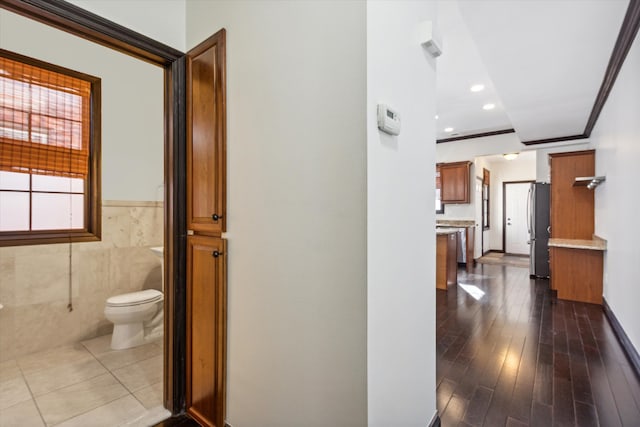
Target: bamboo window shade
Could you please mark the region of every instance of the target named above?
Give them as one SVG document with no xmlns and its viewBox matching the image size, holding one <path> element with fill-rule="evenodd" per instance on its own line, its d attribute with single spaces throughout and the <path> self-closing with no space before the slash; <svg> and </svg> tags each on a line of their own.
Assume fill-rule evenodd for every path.
<svg viewBox="0 0 640 427">
<path fill-rule="evenodd" d="M 0 170 L 8 171 L 86 179 L 89 172 L 90 119 L 91 111 L 91 82 L 0 56 Z"/>
</svg>

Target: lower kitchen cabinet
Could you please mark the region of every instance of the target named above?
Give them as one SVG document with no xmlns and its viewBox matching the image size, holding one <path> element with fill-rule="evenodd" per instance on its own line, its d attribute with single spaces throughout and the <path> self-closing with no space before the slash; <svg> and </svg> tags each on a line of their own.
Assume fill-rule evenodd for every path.
<svg viewBox="0 0 640 427">
<path fill-rule="evenodd" d="M 551 289 L 557 291 L 557 297 L 561 299 L 598 304 L 602 304 L 603 288 L 603 252 L 599 250 L 558 247 L 550 247 L 551 281 Z"/>
<path fill-rule="evenodd" d="M 187 412 L 203 426 L 214 427 L 223 427 L 225 414 L 226 328 L 226 260 L 227 256 L 226 240 L 215 237 L 192 235 L 187 237 L 187 381 L 186 400 Z"/>
<path fill-rule="evenodd" d="M 457 231 L 453 231 L 449 232 L 436 233 L 436 288 L 438 289 L 447 290 L 448 285 L 453 285 L 457 284 Z"/>
</svg>

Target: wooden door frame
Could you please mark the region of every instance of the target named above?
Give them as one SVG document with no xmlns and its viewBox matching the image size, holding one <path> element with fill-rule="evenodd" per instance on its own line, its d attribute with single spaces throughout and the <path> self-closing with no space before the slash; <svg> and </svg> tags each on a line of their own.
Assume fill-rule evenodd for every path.
<svg viewBox="0 0 640 427">
<path fill-rule="evenodd" d="M 165 197 L 164 210 L 165 285 L 164 366 L 164 406 L 174 414 L 183 413 L 185 409 L 185 323 L 186 295 L 185 291 L 186 263 L 186 207 L 185 192 L 186 151 L 185 54 L 173 48 L 62 0 L 0 0 L 0 8 L 7 10 L 158 66 L 164 68 L 164 158 Z"/>
<path fill-rule="evenodd" d="M 508 254 L 506 250 L 506 185 L 509 184 L 535 183 L 535 180 L 520 180 L 518 181 L 504 181 L 502 184 L 502 203 L 503 207 L 502 212 L 502 221 L 503 225 L 502 232 L 502 251 L 504 254 Z M 516 255 L 521 255 L 520 253 Z"/>
</svg>

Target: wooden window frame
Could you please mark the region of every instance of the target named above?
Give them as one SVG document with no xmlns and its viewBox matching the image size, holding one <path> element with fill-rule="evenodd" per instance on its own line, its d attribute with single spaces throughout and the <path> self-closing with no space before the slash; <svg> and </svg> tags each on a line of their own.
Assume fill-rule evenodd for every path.
<svg viewBox="0 0 640 427">
<path fill-rule="evenodd" d="M 38 230 L 20 231 L 6 231 L 0 232 L 0 247 L 11 246 L 48 244 L 74 242 L 82 242 L 99 241 L 101 237 L 101 85 L 101 79 L 96 77 L 2 49 L 0 49 L 0 56 L 15 61 L 89 82 L 91 86 L 90 93 L 89 146 L 88 171 L 84 188 L 84 227 L 79 229 Z M 31 185 L 27 192 L 32 195 Z M 45 191 L 38 191 L 38 193 L 48 193 Z"/>
</svg>

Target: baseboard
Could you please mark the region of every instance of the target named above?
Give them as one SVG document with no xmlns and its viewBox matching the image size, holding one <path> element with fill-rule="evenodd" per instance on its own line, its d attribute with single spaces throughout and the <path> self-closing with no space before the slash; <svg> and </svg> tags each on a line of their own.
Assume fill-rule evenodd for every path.
<svg viewBox="0 0 640 427">
<path fill-rule="evenodd" d="M 636 376 L 640 379 L 640 356 L 637 350 L 633 345 L 604 297 L 603 298 L 603 309 L 606 317 L 631 364 L 631 366 L 635 372 Z"/>
<path fill-rule="evenodd" d="M 438 412 L 436 411 L 428 427 L 441 427 L 441 421 L 439 417 Z"/>
</svg>

